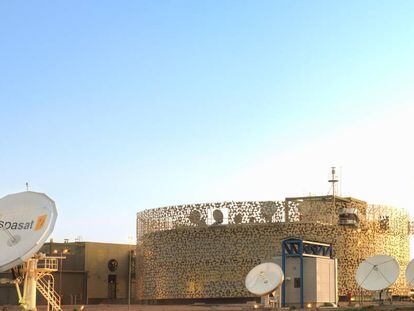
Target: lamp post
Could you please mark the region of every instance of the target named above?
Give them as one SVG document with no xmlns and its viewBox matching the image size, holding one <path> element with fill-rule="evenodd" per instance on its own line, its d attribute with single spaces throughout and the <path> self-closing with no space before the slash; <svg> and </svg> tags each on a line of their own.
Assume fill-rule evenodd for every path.
<svg viewBox="0 0 414 311">
<path fill-rule="evenodd" d="M 69 249 L 66 249 L 66 248 L 60 251 L 56 249 L 52 252 L 55 254 L 59 254 L 60 263 L 59 276 L 59 293 L 61 297 L 61 300 L 63 300 L 62 285 L 62 279 L 63 261 L 63 255 L 65 255 L 69 253 Z"/>
<path fill-rule="evenodd" d="M 131 246 L 133 245 L 132 240 L 132 236 L 129 236 L 128 238 L 129 242 L 129 246 L 128 250 L 129 256 L 128 275 L 128 310 L 130 310 L 131 296 L 131 273 L 132 255 Z"/>
</svg>

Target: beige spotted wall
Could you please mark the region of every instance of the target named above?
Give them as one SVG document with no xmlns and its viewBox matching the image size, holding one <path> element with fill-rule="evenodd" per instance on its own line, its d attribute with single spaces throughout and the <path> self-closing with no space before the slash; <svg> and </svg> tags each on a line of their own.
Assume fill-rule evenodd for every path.
<svg viewBox="0 0 414 311">
<path fill-rule="evenodd" d="M 288 218 L 295 218 L 298 214 L 298 203 L 294 201 L 273 201 L 253 202 L 225 202 L 215 203 L 193 204 L 177 206 L 171 206 L 143 211 L 137 214 L 137 241 L 140 242 L 144 235 L 150 232 L 155 232 L 174 229 L 184 227 L 198 227 L 207 226 L 215 222 L 210 212 L 218 209 L 227 211 L 223 221 L 228 224 L 262 223 L 269 222 L 277 223 L 283 222 Z"/>
<path fill-rule="evenodd" d="M 196 226 L 192 221 L 186 226 L 181 224 L 170 229 L 151 227 L 147 231 L 137 228 L 137 232 L 139 239 L 137 265 L 137 298 L 143 300 L 250 297 L 244 286 L 244 279 L 249 270 L 263 260 L 269 260 L 281 254 L 281 240 L 288 237 L 295 237 L 332 244 L 338 261 L 338 281 L 339 295 L 345 295 L 349 290 L 355 294 L 359 291 L 354 279 L 354 275 L 358 265 L 363 259 L 375 254 L 388 254 L 394 256 L 402 267 L 400 277 L 393 287 L 394 294 L 407 294 L 408 288 L 405 283 L 403 273 L 409 259 L 408 215 L 400 210 L 383 206 L 368 206 L 365 202 L 352 199 L 339 200 L 333 206 L 331 196 L 309 200 L 287 200 L 286 204 L 277 203 L 278 207 L 282 206 L 282 211 L 275 209 L 276 215 L 288 215 L 278 217 L 278 222 L 274 216 L 267 214 L 267 222 L 264 218 L 257 201 L 255 207 L 259 209 L 254 220 L 247 218 L 246 222 L 236 223 L 230 221 L 225 225 L 216 225 L 208 226 L 205 221 Z M 339 207 L 358 207 L 360 222 L 359 227 L 350 227 L 339 225 L 337 220 Z M 388 225 L 379 222 L 388 215 Z M 266 201 L 262 206 L 270 206 Z M 146 218 L 150 216 L 147 210 Z"/>
</svg>

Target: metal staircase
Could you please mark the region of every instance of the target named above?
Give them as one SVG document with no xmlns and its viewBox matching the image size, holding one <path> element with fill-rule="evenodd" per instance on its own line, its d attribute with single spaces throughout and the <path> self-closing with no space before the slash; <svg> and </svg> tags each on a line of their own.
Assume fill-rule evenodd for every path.
<svg viewBox="0 0 414 311">
<path fill-rule="evenodd" d="M 45 299 L 47 303 L 47 311 L 63 311 L 61 304 L 61 298 L 54 289 L 54 278 L 52 273 L 58 271 L 58 259 L 62 260 L 65 257 L 47 257 L 43 254 L 39 254 L 25 261 L 23 268 L 23 273 L 24 277 L 20 277 L 14 271 L 14 282 L 19 300 L 19 304 L 22 310 L 29 310 L 31 311 L 36 310 L 36 292 L 39 292 Z M 23 284 L 23 295 L 20 289 L 20 284 Z"/>
<path fill-rule="evenodd" d="M 37 264 L 37 273 L 36 280 L 37 278 L 36 287 L 37 289 L 47 301 L 47 311 L 62 311 L 61 304 L 61 298 L 58 294 L 54 289 L 54 276 L 50 273 L 58 271 L 58 258 L 52 257 L 46 257 L 39 260 Z"/>
<path fill-rule="evenodd" d="M 37 289 L 47 301 L 47 310 L 50 311 L 62 311 L 61 304 L 61 298 L 54 289 L 54 279 L 52 275 L 48 273 L 44 273 L 46 274 L 41 274 L 39 278 L 37 279 L 37 283 L 36 285 Z"/>
</svg>

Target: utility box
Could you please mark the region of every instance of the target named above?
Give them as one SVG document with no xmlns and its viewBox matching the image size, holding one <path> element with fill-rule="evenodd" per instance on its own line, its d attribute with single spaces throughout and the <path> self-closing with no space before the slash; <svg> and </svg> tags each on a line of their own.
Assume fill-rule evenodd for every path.
<svg viewBox="0 0 414 311">
<path fill-rule="evenodd" d="M 285 280 L 282 286 L 282 304 L 285 306 L 291 306 L 313 308 L 328 304 L 337 304 L 337 260 L 332 257 L 332 247 L 328 244 L 299 240 L 301 239 L 287 239 L 282 242 L 282 269 L 284 273 Z"/>
<path fill-rule="evenodd" d="M 303 283 L 303 296 L 305 308 L 311 305 L 313 307 L 317 307 L 327 303 L 336 303 L 336 295 L 337 291 L 336 286 L 337 282 L 336 265 L 336 260 L 328 258 L 306 257 L 303 258 L 303 277 L 301 283 L 300 272 L 300 258 L 290 257 L 286 259 L 285 284 L 285 293 L 286 297 L 285 301 L 287 305 L 291 305 L 300 306 L 300 290 Z"/>
</svg>

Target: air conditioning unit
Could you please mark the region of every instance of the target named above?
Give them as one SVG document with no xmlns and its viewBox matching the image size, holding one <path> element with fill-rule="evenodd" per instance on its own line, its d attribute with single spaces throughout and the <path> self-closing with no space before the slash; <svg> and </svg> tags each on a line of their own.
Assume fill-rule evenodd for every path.
<svg viewBox="0 0 414 311">
<path fill-rule="evenodd" d="M 357 208 L 349 207 L 339 208 L 339 223 L 340 225 L 357 226 L 359 222 L 358 211 L 358 209 Z"/>
</svg>

